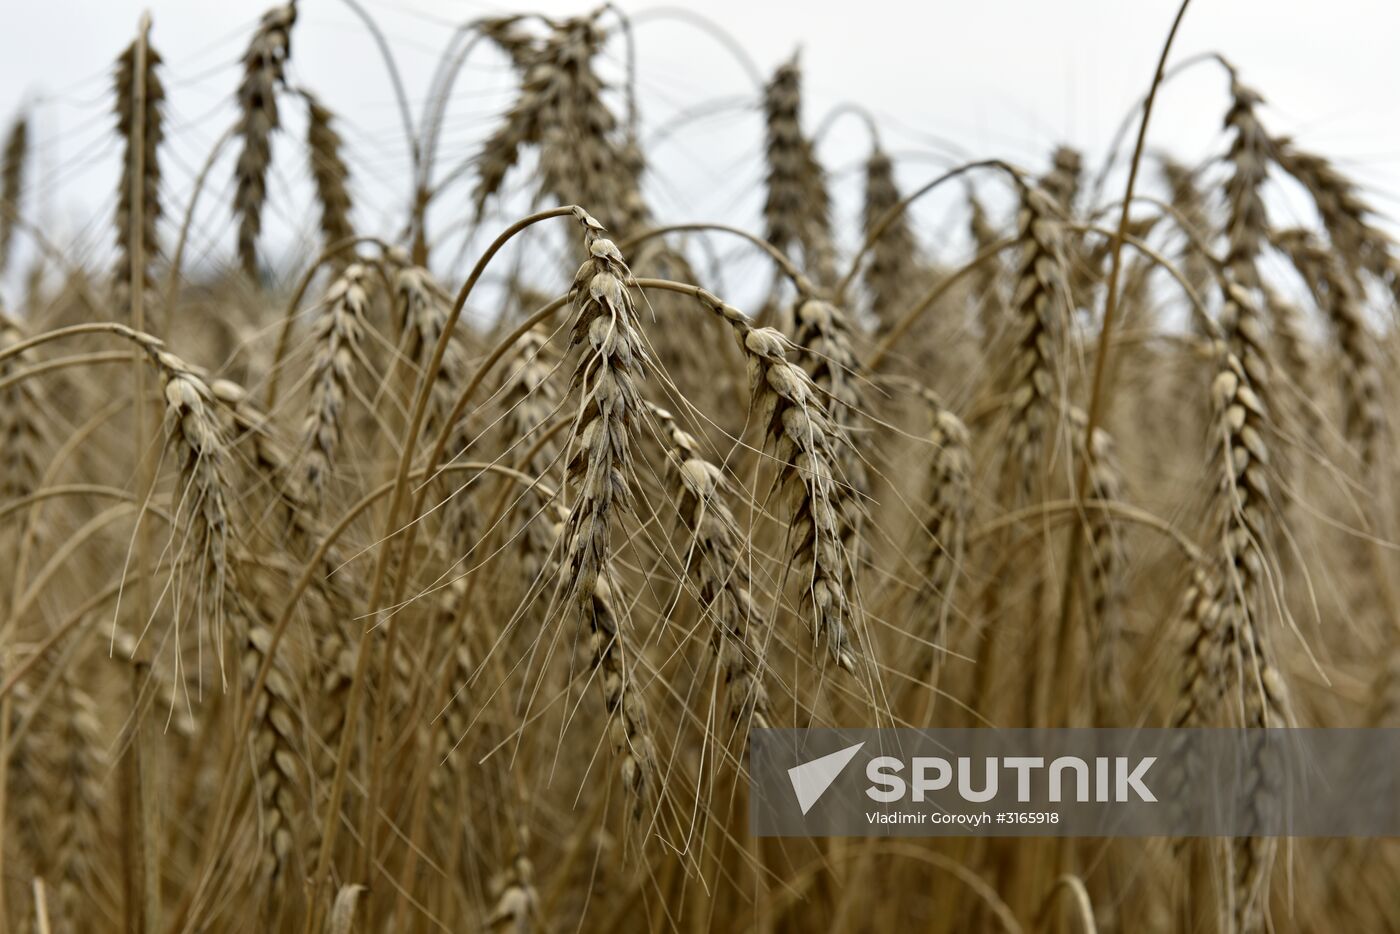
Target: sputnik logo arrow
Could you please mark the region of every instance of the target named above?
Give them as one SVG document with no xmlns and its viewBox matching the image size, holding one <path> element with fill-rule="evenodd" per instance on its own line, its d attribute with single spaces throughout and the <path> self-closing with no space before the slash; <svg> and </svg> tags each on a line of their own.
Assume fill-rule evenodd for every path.
<svg viewBox="0 0 1400 934">
<path fill-rule="evenodd" d="M 803 815 L 807 814 L 812 807 L 826 791 L 865 744 L 862 742 L 789 769 L 788 773 Z"/>
</svg>

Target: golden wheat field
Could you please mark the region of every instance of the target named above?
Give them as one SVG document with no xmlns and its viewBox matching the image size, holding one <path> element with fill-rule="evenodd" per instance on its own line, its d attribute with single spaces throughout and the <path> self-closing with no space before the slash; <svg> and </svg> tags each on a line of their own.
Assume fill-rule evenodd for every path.
<svg viewBox="0 0 1400 934">
<path fill-rule="evenodd" d="M 525 14 L 467 20 L 450 36 L 419 115 L 385 82 L 409 129 L 414 183 L 390 212 L 366 209 L 341 117 L 292 70 L 304 26 L 296 2 L 268 9 L 246 30 L 222 125 L 173 178 L 165 63 L 158 20 L 115 38 L 103 98 L 117 189 L 83 233 L 116 259 L 89 263 L 30 199 L 41 138 L 25 111 L 13 114 L 0 153 L 0 274 L 18 283 L 0 317 L 0 930 L 12 932 L 384 932 L 483 931 L 1376 932 L 1400 930 L 1400 849 L 1388 839 L 760 838 L 749 832 L 749 733 L 764 727 L 1400 727 L 1400 593 L 1392 409 L 1400 411 L 1400 252 L 1363 187 L 1332 160 L 1271 127 L 1266 94 L 1223 50 L 1189 64 L 1219 80 L 1220 147 L 1203 160 L 1151 135 L 1154 99 L 1172 94 L 1170 22 L 1150 25 L 1163 56 L 1106 162 L 1061 145 L 1032 165 L 978 158 L 905 170 L 858 103 L 839 127 L 866 151 L 854 173 L 823 166 L 799 56 L 769 63 L 744 106 L 762 119 L 745 171 L 761 194 L 761 215 L 692 214 L 650 186 L 647 164 L 660 143 L 637 103 L 633 24 L 612 5 L 562 18 Z M 443 113 L 485 60 L 510 77 L 493 122 L 466 147 Z M 958 249 L 932 249 L 910 216 L 929 196 Z M 1315 207 L 1301 226 L 1269 194 L 1285 183 Z M 269 241 L 269 217 L 305 218 L 302 239 Z M 832 208 L 837 186 L 860 200 L 856 215 Z"/>
</svg>

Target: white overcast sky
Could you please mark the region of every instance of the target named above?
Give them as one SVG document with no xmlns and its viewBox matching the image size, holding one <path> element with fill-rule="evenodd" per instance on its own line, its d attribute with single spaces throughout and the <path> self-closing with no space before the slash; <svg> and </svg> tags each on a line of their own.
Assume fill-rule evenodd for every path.
<svg viewBox="0 0 1400 934">
<path fill-rule="evenodd" d="M 766 74 L 800 44 L 807 78 L 806 120 L 811 128 L 838 102 L 857 102 L 876 114 L 906 190 L 937 173 L 944 139 L 975 157 L 1000 156 L 1039 170 L 1057 142 L 1080 146 L 1093 166 L 1132 101 L 1146 89 L 1177 0 L 948 0 L 782 3 L 763 0 L 709 0 L 703 13 L 729 30 Z M 30 206 L 58 236 L 99 260 L 107 246 L 117 156 L 109 113 L 110 63 L 132 34 L 143 8 L 154 16 L 153 42 L 167 61 L 171 142 L 166 159 L 167 188 L 181 204 L 213 141 L 232 121 L 239 55 L 264 4 L 239 0 L 52 0 L 15 5 L 0 41 L 0 113 L 31 107 L 39 148 Z M 1400 31 L 1400 4 L 1390 0 L 1195 0 L 1177 40 L 1174 62 L 1209 49 L 1227 55 L 1265 96 L 1267 125 L 1335 158 L 1362 180 L 1380 211 L 1400 214 L 1400 63 L 1393 50 Z M 301 0 L 293 41 L 292 81 L 317 91 L 341 117 L 351 156 L 360 226 L 385 232 L 399 220 L 408 185 L 406 149 L 383 64 L 367 35 L 343 0 Z M 655 175 L 650 192 L 666 220 L 724 220 L 756 228 L 762 126 L 751 107 L 695 121 L 651 152 Z M 644 122 L 654 129 L 680 110 L 754 91 L 744 71 L 713 37 L 674 19 L 643 13 L 655 4 L 623 2 L 637 16 L 639 86 Z M 534 10 L 559 15 L 583 11 L 589 4 L 542 0 L 519 7 L 457 0 L 362 0 L 390 38 L 416 109 L 453 24 L 483 15 Z M 1149 142 L 1192 163 L 1223 149 L 1227 82 L 1219 67 L 1199 64 L 1163 90 Z M 458 84 L 440 164 L 447 167 L 466 159 L 510 101 L 507 71 L 499 57 L 475 53 Z M 273 193 L 291 193 L 270 223 L 273 239 L 308 229 L 302 153 L 286 140 L 279 144 Z M 844 117 L 821 142 L 820 153 L 851 200 L 859 189 L 852 168 L 869 148 L 861 123 Z M 221 167 L 196 225 L 197 255 L 229 254 L 228 171 Z M 937 214 L 924 214 L 920 229 L 931 240 L 947 233 Z M 614 69 L 621 62 L 622 44 L 607 50 Z"/>
</svg>

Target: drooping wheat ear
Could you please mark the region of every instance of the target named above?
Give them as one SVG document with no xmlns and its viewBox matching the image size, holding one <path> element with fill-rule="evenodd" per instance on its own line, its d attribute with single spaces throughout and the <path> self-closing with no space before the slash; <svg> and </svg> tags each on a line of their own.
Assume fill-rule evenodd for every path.
<svg viewBox="0 0 1400 934">
<path fill-rule="evenodd" d="M 917 268 L 917 245 L 906 212 L 901 211 L 886 227 L 871 247 L 869 261 L 864 272 L 864 283 L 870 294 L 870 309 L 882 332 L 889 327 L 903 310 L 904 301 L 909 296 Z M 885 152 L 877 146 L 866 161 L 865 194 L 863 209 L 863 229 L 867 239 L 872 236 L 887 213 L 903 200 L 895 179 L 893 162 Z"/>
<path fill-rule="evenodd" d="M 1348 274 L 1354 277 L 1358 270 L 1365 269 L 1384 280 L 1392 273 L 1389 238 L 1373 225 L 1374 211 L 1360 193 L 1356 185 L 1347 178 L 1326 158 L 1298 149 L 1291 139 L 1284 138 L 1273 141 L 1273 154 L 1280 167 L 1304 186 L 1315 203 L 1319 216 L 1339 259 L 1346 265 Z"/>
<path fill-rule="evenodd" d="M 1055 148 L 1052 157 L 1051 170 L 1040 180 L 1040 186 L 1058 207 L 1065 218 L 1073 216 L 1082 182 L 1083 162 L 1080 152 L 1070 147 L 1061 145 Z"/>
<path fill-rule="evenodd" d="M 302 425 L 306 495 L 309 503 L 319 508 L 341 438 L 346 406 L 351 392 L 368 301 L 364 267 L 355 263 L 348 266 L 332 286 L 324 301 L 324 311 L 317 321 L 313 337 L 316 349 L 312 363 L 310 404 Z"/>
<path fill-rule="evenodd" d="M 641 152 L 619 138 L 618 121 L 603 98 L 604 84 L 593 67 L 606 35 L 597 22 L 597 13 L 564 21 L 558 25 L 543 47 L 542 58 L 555 64 L 555 93 L 546 95 L 540 166 L 542 187 L 563 203 L 582 204 L 601 211 L 604 225 L 622 237 L 636 231 L 627 225 L 638 220 L 640 201 Z"/>
<path fill-rule="evenodd" d="M 41 379 L 29 378 L 17 381 L 0 391 L 0 500 L 18 499 L 36 490 L 43 473 L 43 455 L 48 439 L 45 398 Z M 0 353 L 24 340 L 24 335 L 15 321 L 0 312 Z M 25 369 L 35 362 L 33 352 L 25 351 L 0 363 L 0 381 Z"/>
<path fill-rule="evenodd" d="M 1053 203 L 1044 191 L 1027 185 L 1022 192 L 1022 203 L 1018 218 L 1019 259 L 1012 305 L 1013 331 L 1009 376 L 1010 416 L 1007 463 L 1023 495 L 1029 495 L 1044 472 L 1045 438 L 1055 416 L 1062 374 L 1063 348 L 1068 315 L 1062 241 Z"/>
<path fill-rule="evenodd" d="M 513 66 L 522 71 L 528 68 L 537 50 L 538 46 L 533 36 L 521 28 L 522 16 L 510 15 L 482 20 L 478 26 L 479 33 L 508 56 Z"/>
<path fill-rule="evenodd" d="M 1255 288 L 1260 283 L 1255 262 L 1265 242 L 1268 225 L 1267 214 L 1262 195 L 1271 155 L 1271 141 L 1256 113 L 1256 106 L 1263 102 L 1259 93 L 1235 79 L 1231 86 L 1232 103 L 1223 122 L 1234 134 L 1226 157 L 1233 171 L 1225 186 L 1227 210 L 1225 265 L 1234 280 L 1247 288 Z"/>
<path fill-rule="evenodd" d="M 710 645 L 724 672 L 729 717 L 744 736 L 751 725 L 765 729 L 771 722 L 769 699 L 762 677 L 764 651 L 755 631 L 763 618 L 753 602 L 748 560 L 741 553 L 742 533 L 725 499 L 729 486 L 720 467 L 701 456 L 696 439 L 678 427 L 668 411 L 653 407 L 653 412 L 672 444 L 672 454 L 668 466 L 675 493 L 676 509 L 689 537 L 684 546 L 686 569 L 699 593 L 700 606 L 712 623 Z"/>
<path fill-rule="evenodd" d="M 280 125 L 277 98 L 278 87 L 285 84 L 285 66 L 291 55 L 290 36 L 297 14 L 295 1 L 269 10 L 264 14 L 243 58 L 244 72 L 238 93 L 240 117 L 237 130 L 243 146 L 235 167 L 236 192 L 234 202 L 234 213 L 238 220 L 238 256 L 244 272 L 252 279 L 257 275 L 257 242 L 262 226 L 262 215 L 267 193 L 266 179 L 270 168 L 272 134 Z"/>
<path fill-rule="evenodd" d="M 197 580 L 202 602 L 198 609 L 215 632 L 224 619 L 225 598 L 234 588 L 228 549 L 232 535 L 229 504 L 232 493 L 225 474 L 228 440 L 216 410 L 218 402 L 202 375 L 182 359 L 166 350 L 162 341 L 133 333 L 131 338 L 140 345 L 160 373 L 165 401 L 165 443 L 176 455 L 179 472 L 175 511 L 179 539 L 196 559 L 192 580 Z"/>
<path fill-rule="evenodd" d="M 80 919 L 91 917 L 91 903 L 86 894 L 92 891 L 102 836 L 104 784 L 109 768 L 105 752 L 107 746 L 94 699 L 66 672 L 61 687 L 64 708 L 60 764 L 54 773 L 61 802 L 53 810 L 53 841 L 58 888 L 59 913 L 70 925 L 81 926 Z"/>
<path fill-rule="evenodd" d="M 856 660 L 848 629 L 854 612 L 845 582 L 851 578 L 850 559 L 841 541 L 841 519 L 836 509 L 835 446 L 845 443 L 825 410 L 825 401 L 807 373 L 787 359 L 790 343 L 774 328 L 740 329 L 741 344 L 748 358 L 755 406 L 780 470 L 778 481 L 790 501 L 788 538 L 792 545 L 792 569 L 804 588 L 803 606 L 811 606 L 814 642 L 819 649 L 824 643 L 833 663 L 854 673 Z"/>
<path fill-rule="evenodd" d="M 601 573 L 610 564 L 610 539 L 615 515 L 630 508 L 630 476 L 634 469 L 630 448 L 641 403 L 638 384 L 646 375 L 650 355 L 638 327 L 636 311 L 629 289 L 631 274 L 615 243 L 603 236 L 603 229 L 594 218 L 583 215 L 584 244 L 588 256 L 574 278 L 571 295 L 575 311 L 570 348 L 579 351 L 572 382 L 580 401 L 572 438 L 566 485 L 574 500 L 563 545 L 570 579 L 566 589 L 581 608 L 586 609 Z"/>
<path fill-rule="evenodd" d="M 1086 518 L 1088 553 L 1087 562 L 1089 626 L 1092 664 L 1091 687 L 1098 725 L 1110 725 L 1109 718 L 1121 718 L 1126 700 L 1122 667 L 1123 641 L 1123 607 L 1126 597 L 1124 574 L 1127 562 L 1122 532 L 1105 509 L 1092 509 Z M 1079 448 L 1077 454 L 1088 461 L 1088 495 L 1104 504 L 1121 502 L 1124 495 L 1124 480 L 1112 436 L 1104 429 L 1096 427 L 1087 449 L 1083 449 L 1084 434 L 1087 429 L 1087 416 L 1077 408 L 1071 410 L 1070 419 Z"/>
<path fill-rule="evenodd" d="M 804 367 L 822 396 L 827 414 L 840 431 L 832 447 L 839 476 L 833 492 L 841 521 L 841 539 L 853 557 L 860 560 L 861 534 L 865 516 L 864 501 L 870 494 L 870 485 L 865 463 L 854 446 L 845 441 L 857 425 L 862 409 L 860 374 L 861 366 L 852 344 L 849 326 L 845 315 L 838 306 L 819 298 L 807 298 L 799 303 L 795 317 L 795 343 L 803 349 Z"/>
<path fill-rule="evenodd" d="M 1345 435 L 1356 445 L 1363 465 L 1369 468 L 1377 465 L 1386 428 L 1380 369 L 1377 357 L 1378 341 L 1366 324 L 1361 299 L 1353 278 L 1347 274 L 1341 260 L 1303 229 L 1292 229 L 1276 233 L 1273 240 L 1287 255 L 1311 291 L 1319 308 L 1328 321 L 1337 344 L 1345 409 Z"/>
<path fill-rule="evenodd" d="M 550 62 L 537 60 L 537 53 L 527 55 L 522 85 L 516 100 L 497 129 L 486 139 L 477 158 L 477 180 L 473 190 L 474 215 L 479 219 L 483 213 L 487 202 L 498 193 L 506 177 L 519 161 L 522 148 L 539 142 L 547 95 L 553 92 L 556 66 Z"/>
<path fill-rule="evenodd" d="M 1188 233 L 1206 243 L 1212 231 L 1207 199 L 1201 190 L 1196 172 L 1183 164 L 1169 158 L 1162 158 L 1160 168 L 1169 192 L 1169 201 Z M 1209 258 L 1193 245 L 1192 238 L 1188 237 L 1177 258 L 1177 264 L 1186 282 L 1198 296 L 1205 296 L 1213 278 L 1213 274 Z M 1197 316 L 1192 315 L 1193 326 L 1199 329 L 1200 323 Z"/>
<path fill-rule="evenodd" d="M 394 285 L 402 329 L 409 341 L 405 351 L 407 358 L 424 367 L 430 362 L 433 350 L 447 322 L 451 300 L 428 270 L 420 266 L 405 265 L 395 275 Z M 448 343 L 432 388 L 422 430 L 425 437 L 435 437 L 453 408 L 466 366 L 466 353 L 455 330 Z"/>
<path fill-rule="evenodd" d="M 295 693 L 296 676 L 289 666 L 285 650 L 273 654 L 271 666 L 260 694 L 252 699 L 253 709 L 251 755 L 260 811 L 259 822 L 266 850 L 261 861 L 264 878 L 270 881 L 281 879 L 293 861 L 296 850 L 297 822 L 305 812 L 307 786 L 303 766 L 305 758 L 298 712 L 300 706 Z M 272 641 L 272 631 L 256 609 L 244 607 L 248 617 L 240 621 L 244 628 L 241 667 L 243 676 L 250 687 L 267 658 Z"/>
<path fill-rule="evenodd" d="M 534 884 L 534 871 L 532 863 L 522 854 L 517 854 L 510 867 L 495 880 L 493 887 L 496 900 L 487 921 L 491 930 L 508 934 L 530 934 L 539 920 L 540 910 L 539 897 Z"/>
<path fill-rule="evenodd" d="M 816 159 L 812 144 L 801 129 L 801 74 L 798 58 L 794 57 L 779 67 L 765 90 L 763 102 L 766 126 L 767 192 L 764 207 L 765 239 L 781 251 L 788 252 L 793 245 L 801 246 L 804 264 L 819 282 L 829 284 L 834 278 L 834 257 L 830 215 L 830 203 L 824 170 Z"/>
<path fill-rule="evenodd" d="M 634 651 L 628 645 L 616 614 L 612 586 L 606 573 L 596 578 L 584 609 L 586 650 L 600 687 L 609 719 L 608 734 L 618 760 L 622 782 L 633 798 L 632 814 L 633 820 L 640 820 L 658 790 L 653 787 L 656 770 L 655 752 L 643 698 L 633 679 Z"/>
<path fill-rule="evenodd" d="M 310 170 L 320 208 L 320 225 L 325 245 L 329 247 L 334 244 L 354 237 L 355 231 L 350 218 L 353 203 L 348 189 L 349 171 L 343 155 L 343 140 L 332 124 L 333 114 L 313 94 L 303 91 L 308 117 L 307 142 Z"/>
<path fill-rule="evenodd" d="M 123 167 L 119 184 L 115 217 L 118 254 L 114 275 L 114 290 L 119 317 L 129 317 L 132 297 L 130 293 L 135 256 L 133 236 L 139 237 L 143 268 L 135 271 L 148 291 L 153 285 L 152 265 L 158 254 L 157 226 L 161 213 L 158 148 L 163 138 L 165 92 L 158 73 L 161 58 L 145 39 L 137 39 L 118 58 L 115 81 L 117 129 L 124 143 Z M 141 176 L 141 230 L 132 231 L 134 176 L 139 172 Z M 138 55 L 142 57 L 142 107 L 137 113 Z"/>
<path fill-rule="evenodd" d="M 12 124 L 5 138 L 3 153 L 0 157 L 0 277 L 7 271 L 14 235 L 20 216 L 26 166 L 29 152 L 28 145 L 28 119 L 22 114 Z"/>
<path fill-rule="evenodd" d="M 603 97 L 606 86 L 593 66 L 605 38 L 596 14 L 560 21 L 538 49 L 519 48 L 529 62 L 518 98 L 499 129 L 487 140 L 480 158 L 480 173 L 474 197 L 478 214 L 518 160 L 521 147 L 533 145 L 540 149 L 540 189 L 562 204 L 582 204 L 601 211 L 606 227 L 624 235 L 644 216 L 638 185 L 640 151 L 629 152 L 618 132 L 618 121 Z"/>
</svg>

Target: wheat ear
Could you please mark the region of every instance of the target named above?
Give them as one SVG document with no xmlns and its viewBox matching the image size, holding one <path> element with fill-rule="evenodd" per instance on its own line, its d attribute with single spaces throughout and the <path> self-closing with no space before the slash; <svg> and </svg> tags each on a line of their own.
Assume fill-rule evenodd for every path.
<svg viewBox="0 0 1400 934">
<path fill-rule="evenodd" d="M 244 73 L 238 92 L 239 121 L 237 131 L 243 145 L 235 167 L 236 190 L 233 210 L 239 223 L 237 247 L 239 260 L 245 273 L 252 279 L 257 273 L 257 243 L 262 227 L 262 215 L 267 193 L 267 178 L 271 161 L 271 137 L 280 125 L 277 95 L 280 86 L 285 85 L 285 67 L 291 53 L 290 33 L 297 16 L 296 3 L 292 2 L 269 10 L 264 14 L 243 58 Z"/>
</svg>

